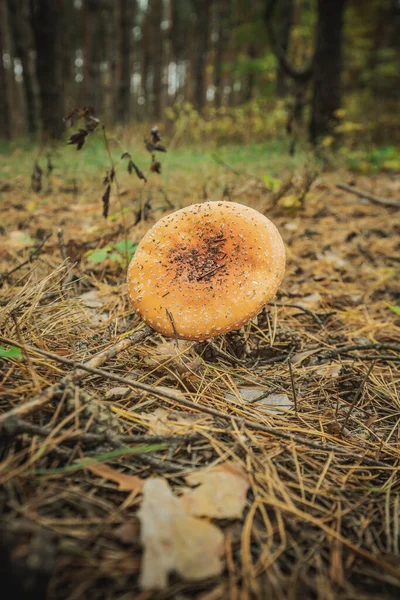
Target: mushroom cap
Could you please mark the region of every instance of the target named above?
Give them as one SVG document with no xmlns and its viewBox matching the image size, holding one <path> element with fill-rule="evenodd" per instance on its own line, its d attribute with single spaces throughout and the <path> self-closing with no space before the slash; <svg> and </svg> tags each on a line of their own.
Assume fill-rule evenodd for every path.
<svg viewBox="0 0 400 600">
<path fill-rule="evenodd" d="M 275 294 L 284 276 L 285 264 L 285 251 L 282 239 L 275 225 L 266 217 L 254 209 L 237 203 L 220 201 L 211 201 L 189 206 L 166 216 L 157 222 L 146 234 L 140 243 L 128 268 L 128 286 L 130 298 L 137 312 L 147 324 L 164 335 L 189 340 L 203 340 L 239 328 L 256 315 Z"/>
</svg>

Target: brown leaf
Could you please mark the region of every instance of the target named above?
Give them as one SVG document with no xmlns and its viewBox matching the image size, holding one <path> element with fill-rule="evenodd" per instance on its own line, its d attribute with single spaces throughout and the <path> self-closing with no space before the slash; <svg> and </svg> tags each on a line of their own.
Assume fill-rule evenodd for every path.
<svg viewBox="0 0 400 600">
<path fill-rule="evenodd" d="M 129 160 L 128 167 L 128 172 L 131 174 L 133 170 L 134 170 L 138 178 L 147 182 L 147 179 L 143 173 L 137 165 L 131 160 Z"/>
<path fill-rule="evenodd" d="M 166 480 L 156 478 L 145 481 L 143 502 L 138 514 L 141 524 L 141 541 L 144 547 L 140 583 L 142 589 L 147 590 L 166 589 L 168 584 L 168 573 L 175 572 L 187 580 L 199 580 L 220 574 L 223 567 L 221 559 L 224 549 L 224 535 L 214 524 L 186 515 L 180 499 L 174 496 Z"/>
<path fill-rule="evenodd" d="M 122 544 L 129 545 L 135 543 L 139 536 L 139 529 L 137 521 L 130 521 L 120 525 L 119 527 L 115 528 L 112 532 L 115 538 L 119 540 Z"/>
<path fill-rule="evenodd" d="M 111 188 L 111 184 L 108 184 L 102 197 L 103 207 L 103 214 L 104 218 L 107 218 L 109 210 L 109 204 Z"/>
<path fill-rule="evenodd" d="M 194 489 L 185 491 L 181 498 L 183 506 L 188 514 L 195 516 L 204 516 L 212 518 L 241 518 L 246 502 L 246 496 L 249 485 L 244 472 L 237 466 L 230 463 L 225 463 L 207 470 L 203 470 L 189 474 L 185 479 L 188 484 L 193 485 L 199 485 Z"/>
<path fill-rule="evenodd" d="M 75 145 L 77 146 L 77 150 L 80 150 L 83 146 L 85 142 L 85 139 L 89 132 L 83 129 L 78 129 L 80 130 L 76 133 L 71 135 L 67 144 L 72 145 L 76 144 Z"/>
<path fill-rule="evenodd" d="M 102 463 L 93 463 L 86 466 L 87 469 L 99 476 L 112 481 L 118 484 L 118 489 L 121 491 L 125 491 L 130 492 L 135 491 L 140 492 L 143 488 L 144 481 L 135 475 L 126 475 L 107 465 Z"/>
</svg>

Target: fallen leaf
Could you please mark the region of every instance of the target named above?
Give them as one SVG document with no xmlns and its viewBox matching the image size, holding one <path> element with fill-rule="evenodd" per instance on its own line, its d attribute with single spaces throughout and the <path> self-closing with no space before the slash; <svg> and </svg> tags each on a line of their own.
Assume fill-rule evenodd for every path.
<svg viewBox="0 0 400 600">
<path fill-rule="evenodd" d="M 188 426 L 201 423 L 204 424 L 211 421 L 211 417 L 195 413 L 189 413 L 167 410 L 162 408 L 158 408 L 152 413 L 141 415 L 148 420 L 148 424 L 149 432 L 155 435 L 182 434 L 188 434 Z M 181 394 L 184 399 L 184 395 L 180 392 L 174 389 L 174 393 Z M 169 388 L 164 388 L 160 386 L 161 389 L 165 389 L 171 391 Z"/>
<path fill-rule="evenodd" d="M 281 414 L 285 412 L 294 408 L 294 404 L 293 400 L 288 397 L 286 393 L 272 393 L 265 398 L 255 404 L 256 407 L 267 412 L 275 414 Z"/>
<path fill-rule="evenodd" d="M 315 373 L 320 376 L 324 378 L 334 378 L 338 377 L 341 370 L 341 365 L 335 364 L 326 364 L 328 365 L 323 365 L 315 370 Z"/>
<path fill-rule="evenodd" d="M 97 290 L 92 290 L 90 291 L 85 293 L 78 296 L 78 299 L 80 299 L 83 305 L 89 308 L 97 308 L 102 307 L 104 303 L 99 296 L 99 294 Z"/>
<path fill-rule="evenodd" d="M 321 297 L 319 293 L 314 293 L 304 297 L 300 301 L 296 302 L 297 306 L 311 310 L 315 310 L 315 309 L 319 308 L 321 301 Z"/>
<path fill-rule="evenodd" d="M 241 399 L 246 403 L 250 402 L 251 403 L 261 396 L 265 393 L 265 389 L 257 388 L 243 388 L 239 387 L 238 390 Z M 237 401 L 238 397 L 230 393 L 226 393 L 224 399 Z"/>
<path fill-rule="evenodd" d="M 118 387 L 118 386 L 108 390 L 106 393 L 105 398 L 109 400 L 112 399 L 121 398 L 125 396 L 131 392 L 133 388 L 127 387 Z"/>
<path fill-rule="evenodd" d="M 246 496 L 249 485 L 244 472 L 238 467 L 234 466 L 228 463 L 189 474 L 185 479 L 188 484 L 193 486 L 198 485 L 195 489 L 185 490 L 181 497 L 182 503 L 187 513 L 193 516 L 203 516 L 213 518 L 241 518 L 246 502 Z"/>
<path fill-rule="evenodd" d="M 130 492 L 134 491 L 142 491 L 144 482 L 142 479 L 134 475 L 128 475 L 120 472 L 113 468 L 101 463 L 93 463 L 85 466 L 87 469 L 99 476 L 112 481 L 118 484 L 118 490 Z"/>
<path fill-rule="evenodd" d="M 169 573 L 175 572 L 186 580 L 199 580 L 220 574 L 223 567 L 221 558 L 224 550 L 224 537 L 221 531 L 214 525 L 206 521 L 189 516 L 185 512 L 181 500 L 174 496 L 167 482 L 159 477 L 145 481 L 143 495 L 143 502 L 138 514 L 141 524 L 141 541 L 144 547 L 140 579 L 141 588 L 145 590 L 161 590 L 167 588 Z"/>
<path fill-rule="evenodd" d="M 112 533 L 115 538 L 119 540 L 122 544 L 129 545 L 135 543 L 139 536 L 139 530 L 138 523 L 133 521 L 128 522 L 124 523 L 114 529 Z"/>
<path fill-rule="evenodd" d="M 310 350 L 299 352 L 294 354 L 291 359 L 291 363 L 294 364 L 298 364 L 302 362 L 307 358 L 319 352 L 318 348 Z"/>
</svg>

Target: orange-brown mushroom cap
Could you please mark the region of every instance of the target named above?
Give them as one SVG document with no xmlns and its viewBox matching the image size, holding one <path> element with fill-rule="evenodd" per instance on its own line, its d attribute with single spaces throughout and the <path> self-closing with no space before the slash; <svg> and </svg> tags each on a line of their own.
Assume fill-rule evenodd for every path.
<svg viewBox="0 0 400 600">
<path fill-rule="evenodd" d="M 249 207 L 232 202 L 214 201 L 192 205 L 162 218 L 149 230 L 140 243 L 128 269 L 128 285 L 130 297 L 136 310 L 148 325 L 165 335 L 191 340 L 203 340 L 239 328 L 258 313 L 275 294 L 283 278 L 285 267 L 285 252 L 282 239 L 275 225 L 261 213 Z"/>
</svg>

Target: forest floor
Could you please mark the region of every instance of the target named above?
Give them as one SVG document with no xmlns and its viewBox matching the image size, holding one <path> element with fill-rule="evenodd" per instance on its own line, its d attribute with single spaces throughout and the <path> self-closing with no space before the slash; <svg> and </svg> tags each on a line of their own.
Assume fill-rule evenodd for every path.
<svg viewBox="0 0 400 600">
<path fill-rule="evenodd" d="M 60 599 L 187 599 L 211 600 L 272 599 L 388 599 L 400 596 L 400 400 L 399 215 L 400 180 L 393 174 L 357 175 L 345 170 L 315 173 L 306 155 L 290 160 L 259 145 L 208 152 L 181 149 L 166 155 L 161 176 L 152 173 L 147 185 L 127 174 L 125 163 L 118 172 L 118 190 L 112 186 L 108 220 L 102 216 L 106 160 L 89 161 L 86 154 L 69 147 L 51 158 L 53 170 L 43 154 L 30 182 L 36 153 L 17 149 L 2 160 L 0 175 L 0 436 L 1 573 L 3 586 L 14 586 L 14 597 L 41 598 Z M 265 213 L 280 229 L 287 251 L 287 273 L 276 298 L 253 321 L 239 331 L 202 343 L 177 342 L 148 331 L 132 312 L 125 282 L 127 262 L 146 230 L 163 215 L 190 203 L 221 198 L 244 203 Z M 390 201 L 380 205 L 336 186 L 340 181 Z"/>
</svg>

